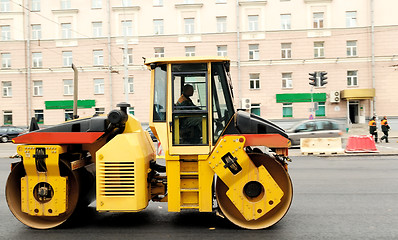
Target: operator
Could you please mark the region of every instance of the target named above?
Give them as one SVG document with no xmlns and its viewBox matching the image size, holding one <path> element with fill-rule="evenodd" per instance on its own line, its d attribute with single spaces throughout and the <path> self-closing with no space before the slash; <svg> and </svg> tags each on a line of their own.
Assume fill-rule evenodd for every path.
<svg viewBox="0 0 398 240">
<path fill-rule="evenodd" d="M 376 118 L 374 115 L 371 120 L 370 120 L 368 124 L 369 126 L 369 131 L 372 136 L 373 136 L 376 143 L 378 142 L 378 136 L 377 131 Z"/>
<path fill-rule="evenodd" d="M 381 121 L 381 127 L 383 134 L 384 132 L 384 136 L 382 136 L 380 140 L 381 142 L 385 139 L 387 144 L 389 142 L 388 139 L 388 132 L 390 128 L 389 124 L 388 126 L 387 118 L 385 115 Z"/>
<path fill-rule="evenodd" d="M 183 92 L 181 96 L 179 98 L 176 105 L 179 106 L 195 106 L 191 99 L 190 98 L 193 94 L 194 93 L 194 89 L 192 85 L 188 84 L 185 84 L 183 88 Z M 184 109 L 186 109 L 185 107 Z"/>
<path fill-rule="evenodd" d="M 197 144 L 201 142 L 201 137 L 202 133 L 201 129 L 202 117 L 195 117 L 185 116 L 180 118 L 180 135 L 181 139 L 180 144 Z M 200 110 L 200 108 L 195 105 L 190 98 L 194 94 L 194 89 L 192 85 L 186 84 L 183 88 L 183 93 L 179 98 L 176 104 L 177 107 L 182 107 L 181 110 Z"/>
</svg>

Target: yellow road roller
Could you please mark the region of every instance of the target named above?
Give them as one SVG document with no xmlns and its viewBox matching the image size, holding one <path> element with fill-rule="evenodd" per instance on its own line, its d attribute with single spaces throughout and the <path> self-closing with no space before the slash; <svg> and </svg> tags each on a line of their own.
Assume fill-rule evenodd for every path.
<svg viewBox="0 0 398 240">
<path fill-rule="evenodd" d="M 144 210 L 151 201 L 167 202 L 169 212 L 185 211 L 217 212 L 239 227 L 249 229 L 262 229 L 272 226 L 284 217 L 292 202 L 293 190 L 287 166 L 290 142 L 285 131 L 273 123 L 246 111 L 234 108 L 229 59 L 222 57 L 191 57 L 187 58 L 162 58 L 146 59 L 145 64 L 151 72 L 150 115 L 150 129 L 161 144 L 165 154 L 160 161 L 149 133 L 143 130 L 139 121 L 127 113 L 128 103 L 121 103 L 106 115 L 72 120 L 49 128 L 33 130 L 14 139 L 20 160 L 11 165 L 11 171 L 6 184 L 6 198 L 10 209 L 17 219 L 27 226 L 37 229 L 47 229 L 56 227 L 71 219 L 74 214 L 95 200 L 97 212 L 136 212 Z"/>
</svg>

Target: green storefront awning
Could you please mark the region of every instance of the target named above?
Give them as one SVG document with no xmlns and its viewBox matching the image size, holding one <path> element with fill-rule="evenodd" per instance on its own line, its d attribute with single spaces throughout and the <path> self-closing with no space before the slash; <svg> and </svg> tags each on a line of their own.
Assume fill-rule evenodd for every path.
<svg viewBox="0 0 398 240">
<path fill-rule="evenodd" d="M 279 103 L 284 103 L 303 102 L 311 102 L 311 93 L 291 93 L 287 94 L 276 94 L 276 102 Z M 313 101 L 316 102 L 326 102 L 326 93 L 313 93 Z"/>
<path fill-rule="evenodd" d="M 56 101 L 45 101 L 45 105 L 46 109 L 73 109 L 73 100 L 60 100 Z M 95 100 L 78 100 L 78 108 L 91 108 L 95 106 Z"/>
</svg>

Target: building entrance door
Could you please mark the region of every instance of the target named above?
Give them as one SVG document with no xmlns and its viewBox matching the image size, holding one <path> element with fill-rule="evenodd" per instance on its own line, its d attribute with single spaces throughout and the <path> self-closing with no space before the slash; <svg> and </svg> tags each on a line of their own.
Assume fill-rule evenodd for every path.
<svg viewBox="0 0 398 240">
<path fill-rule="evenodd" d="M 355 124 L 358 123 L 359 123 L 359 101 L 350 101 L 349 106 L 349 115 L 351 123 Z"/>
</svg>

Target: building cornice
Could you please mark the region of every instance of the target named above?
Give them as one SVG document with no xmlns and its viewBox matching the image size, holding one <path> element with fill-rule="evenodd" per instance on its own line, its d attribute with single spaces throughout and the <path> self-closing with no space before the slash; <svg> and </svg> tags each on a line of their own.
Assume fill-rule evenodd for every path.
<svg viewBox="0 0 398 240">
<path fill-rule="evenodd" d="M 112 7 L 112 11 L 116 12 L 125 11 L 138 11 L 140 10 L 140 6 L 130 6 L 128 7 L 119 6 L 115 7 Z"/>
<path fill-rule="evenodd" d="M 175 8 L 179 9 L 184 8 L 201 8 L 203 7 L 203 3 L 186 4 L 181 3 L 182 4 L 175 4 Z"/>
<path fill-rule="evenodd" d="M 57 10 L 52 10 L 53 14 L 76 14 L 80 11 L 77 9 L 55 9 Z"/>
<path fill-rule="evenodd" d="M 239 5 L 242 6 L 250 6 L 263 5 L 267 4 L 267 1 L 265 0 L 250 0 L 252 1 L 244 0 L 239 0 Z"/>
<path fill-rule="evenodd" d="M 330 3 L 334 0 L 304 0 L 304 3 Z"/>
</svg>

